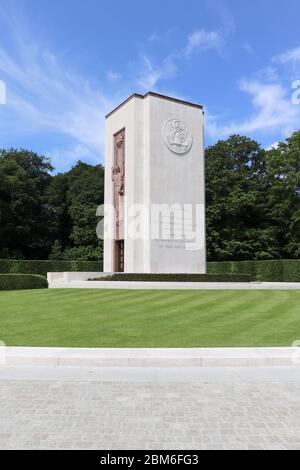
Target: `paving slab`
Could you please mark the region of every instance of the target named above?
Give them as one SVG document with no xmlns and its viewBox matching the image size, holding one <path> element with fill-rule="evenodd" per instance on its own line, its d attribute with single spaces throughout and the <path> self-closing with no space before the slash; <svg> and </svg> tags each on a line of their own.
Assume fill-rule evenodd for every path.
<svg viewBox="0 0 300 470">
<path fill-rule="evenodd" d="M 29 381 L 39 381 L 43 380 L 50 381 L 59 381 L 57 380 L 76 382 L 88 381 L 111 382 L 178 382 L 234 382 L 241 381 L 241 377 L 236 373 L 234 369 L 228 368 L 219 369 L 217 368 L 210 369 L 196 368 L 170 368 L 166 369 L 158 368 L 103 368 L 58 367 L 27 367 L 6 366 L 0 368 L 0 380 Z"/>
<path fill-rule="evenodd" d="M 300 379 L 299 368 L 221 369 L 124 369 L 52 368 L 0 367 L 0 449 L 66 449 L 125 450 L 230 450 L 262 450 L 267 449 L 300 450 Z"/>
</svg>

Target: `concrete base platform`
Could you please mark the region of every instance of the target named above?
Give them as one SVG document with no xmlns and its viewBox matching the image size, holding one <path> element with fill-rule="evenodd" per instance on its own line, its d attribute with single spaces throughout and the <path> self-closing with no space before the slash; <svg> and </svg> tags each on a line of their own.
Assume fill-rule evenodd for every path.
<svg viewBox="0 0 300 470">
<path fill-rule="evenodd" d="M 262 283 L 258 282 L 248 283 L 233 283 L 177 282 L 136 282 L 94 281 L 89 281 L 89 279 L 99 279 L 112 275 L 112 273 L 102 273 L 67 272 L 63 273 L 48 273 L 47 278 L 50 289 L 113 289 L 120 290 L 124 289 L 141 290 L 292 290 L 300 290 L 300 283 Z"/>
<path fill-rule="evenodd" d="M 73 367 L 108 368 L 192 368 L 237 367 L 259 367 L 300 366 L 300 348 L 246 348 L 194 349 L 82 349 L 48 348 L 2 348 L 0 362 L 4 366 L 28 366 Z"/>
</svg>

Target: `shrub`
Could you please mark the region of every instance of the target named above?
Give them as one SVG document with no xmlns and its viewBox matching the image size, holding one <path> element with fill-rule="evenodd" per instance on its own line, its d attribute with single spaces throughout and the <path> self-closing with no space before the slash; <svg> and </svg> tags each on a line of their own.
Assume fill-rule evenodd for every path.
<svg viewBox="0 0 300 470">
<path fill-rule="evenodd" d="M 41 275 L 46 276 L 48 272 L 102 272 L 102 263 L 93 261 L 64 261 L 58 260 L 56 261 L 52 260 L 38 261 L 32 260 L 0 260 L 0 273 L 23 274 L 37 274 Z"/>
<path fill-rule="evenodd" d="M 300 260 L 283 260 L 282 263 L 282 267 L 283 277 L 286 283 L 287 282 L 300 282 Z"/>
<path fill-rule="evenodd" d="M 244 274 L 241 275 L 237 274 L 233 275 L 229 274 L 163 274 L 128 274 L 120 273 L 114 275 L 99 279 L 99 280 L 104 281 L 108 281 L 151 282 L 251 282 L 251 276 Z"/>
<path fill-rule="evenodd" d="M 232 261 L 228 262 L 212 262 L 208 263 L 208 272 L 211 274 L 226 274 L 247 273 L 251 276 L 252 280 L 263 282 L 300 282 L 300 260 L 275 260 L 269 261 L 240 261 L 236 262 Z"/>
<path fill-rule="evenodd" d="M 43 289 L 48 287 L 47 279 L 43 276 L 38 275 L 18 274 L 0 274 L 0 291 L 18 290 L 35 289 Z"/>
</svg>

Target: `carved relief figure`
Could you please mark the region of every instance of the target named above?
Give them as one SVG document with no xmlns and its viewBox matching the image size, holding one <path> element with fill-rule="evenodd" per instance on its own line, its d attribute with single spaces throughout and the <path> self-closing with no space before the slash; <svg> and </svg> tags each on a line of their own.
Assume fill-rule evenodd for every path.
<svg viewBox="0 0 300 470">
<path fill-rule="evenodd" d="M 114 201 L 116 216 L 116 239 L 119 240 L 123 237 L 120 230 L 123 222 L 123 215 L 121 212 L 121 199 L 125 194 L 125 130 L 118 133 L 115 137 L 115 143 L 114 147 L 115 159 L 114 165 L 112 169 L 112 180 L 114 184 Z"/>
</svg>

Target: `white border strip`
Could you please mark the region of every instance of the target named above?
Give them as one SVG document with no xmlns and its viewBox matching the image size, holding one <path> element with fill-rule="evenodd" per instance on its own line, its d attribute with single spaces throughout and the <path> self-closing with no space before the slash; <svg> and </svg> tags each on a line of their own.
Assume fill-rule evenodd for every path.
<svg viewBox="0 0 300 470">
<path fill-rule="evenodd" d="M 228 348 L 206 349 L 79 349 L 57 348 L 18 348 L 6 347 L 3 366 L 33 366 L 69 367 L 112 368 L 180 368 L 184 367 L 195 368 L 230 367 L 265 367 L 288 366 L 300 366 L 300 348 Z"/>
</svg>

